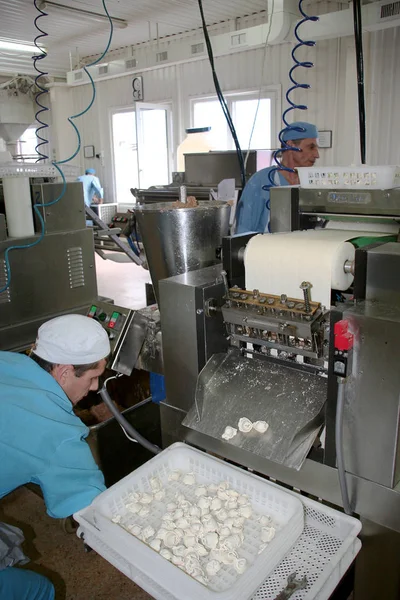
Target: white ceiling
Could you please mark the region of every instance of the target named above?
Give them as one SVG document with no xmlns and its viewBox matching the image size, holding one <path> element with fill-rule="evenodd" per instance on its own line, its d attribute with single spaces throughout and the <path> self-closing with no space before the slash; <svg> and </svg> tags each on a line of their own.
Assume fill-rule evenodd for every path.
<svg viewBox="0 0 400 600">
<path fill-rule="evenodd" d="M 202 25 L 197 0 L 106 0 L 107 9 L 112 17 L 123 19 L 129 24 L 125 29 L 115 28 L 110 50 L 143 42 L 162 37 L 196 29 Z M 48 16 L 39 19 L 38 25 L 49 34 L 47 38 L 39 40 L 48 50 L 48 57 L 39 63 L 52 76 L 65 74 L 69 69 L 70 61 L 69 56 L 89 56 L 101 53 L 105 47 L 109 34 L 109 21 L 98 21 L 86 15 L 58 9 L 49 6 L 46 10 Z M 34 19 L 39 13 L 35 8 L 33 0 L 0 0 L 0 40 L 18 41 L 28 43 L 32 42 L 37 34 L 34 24 Z M 202 0 L 207 23 L 212 24 L 267 10 L 267 0 Z M 0 50 L 0 73 L 32 73 L 32 62 L 29 54 Z M 104 13 L 102 0 L 54 0 L 59 3 L 67 6 L 98 13 Z"/>
</svg>

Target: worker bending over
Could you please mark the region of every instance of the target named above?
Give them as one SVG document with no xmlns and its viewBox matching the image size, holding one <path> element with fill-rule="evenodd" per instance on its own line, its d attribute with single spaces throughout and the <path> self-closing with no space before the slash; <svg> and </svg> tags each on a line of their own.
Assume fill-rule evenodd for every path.
<svg viewBox="0 0 400 600">
<path fill-rule="evenodd" d="M 299 178 L 296 168 L 301 167 L 311 167 L 319 157 L 318 146 L 318 131 L 315 125 L 301 121 L 290 124 L 290 128 L 284 131 L 282 137 L 286 144 L 300 150 L 286 150 L 282 152 L 281 162 L 284 167 L 293 171 L 281 170 L 277 165 L 257 171 L 247 183 L 243 191 L 239 202 L 236 233 L 255 232 L 263 233 L 269 231 L 270 197 L 270 189 L 272 185 L 268 176 L 272 172 L 272 179 L 276 186 L 282 186 L 299 185 Z"/>
<path fill-rule="evenodd" d="M 10 352 L 0 352 L 0 498 L 26 483 L 35 483 L 41 487 L 48 514 L 55 518 L 64 518 L 89 505 L 105 488 L 103 474 L 96 465 L 86 440 L 89 430 L 73 412 L 73 408 L 88 392 L 97 390 L 99 377 L 104 371 L 110 348 L 108 336 L 99 323 L 83 315 L 65 315 L 51 320 L 40 327 L 31 356 Z M 35 573 L 13 567 L 14 563 L 0 545 L 0 600 L 53 600 L 55 590 L 49 580 Z"/>
</svg>

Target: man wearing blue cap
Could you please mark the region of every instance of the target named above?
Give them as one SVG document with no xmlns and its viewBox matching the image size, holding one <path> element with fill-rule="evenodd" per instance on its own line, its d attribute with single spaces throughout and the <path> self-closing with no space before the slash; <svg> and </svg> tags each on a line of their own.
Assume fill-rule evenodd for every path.
<svg viewBox="0 0 400 600">
<path fill-rule="evenodd" d="M 85 170 L 85 174 L 77 178 L 77 181 L 83 182 L 83 187 L 84 199 L 85 205 L 90 207 L 93 204 L 98 204 L 102 203 L 103 199 L 103 189 L 101 186 L 99 179 L 96 175 L 95 169 L 91 168 Z M 92 221 L 87 219 L 86 224 L 88 225 L 92 225 Z"/>
<path fill-rule="evenodd" d="M 311 167 L 319 157 L 318 146 L 318 131 L 315 125 L 305 122 L 293 122 L 284 132 L 282 136 L 287 145 L 299 150 L 286 150 L 282 152 L 281 162 L 283 167 L 291 170 L 278 169 L 276 165 L 261 170 L 254 174 L 247 183 L 239 201 L 236 233 L 242 233 L 253 231 L 261 233 L 268 232 L 269 220 L 269 203 L 271 183 L 268 175 L 272 171 L 272 178 L 276 186 L 299 185 L 299 178 L 296 168 L 301 167 Z"/>
</svg>

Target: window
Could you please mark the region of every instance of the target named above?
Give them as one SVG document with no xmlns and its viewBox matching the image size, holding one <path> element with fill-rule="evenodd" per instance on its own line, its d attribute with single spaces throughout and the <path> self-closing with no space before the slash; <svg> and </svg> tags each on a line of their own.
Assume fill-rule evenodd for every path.
<svg viewBox="0 0 400 600">
<path fill-rule="evenodd" d="M 134 199 L 130 191 L 131 188 L 140 188 L 145 189 L 152 186 L 169 184 L 171 178 L 170 139 L 170 108 L 166 106 L 154 105 L 136 102 L 135 107 L 115 110 L 111 115 L 113 153 L 114 163 L 114 185 L 116 201 L 120 204 L 132 203 Z"/>
<path fill-rule="evenodd" d="M 278 88 L 262 95 L 257 111 L 258 100 L 258 93 L 224 94 L 235 127 L 241 148 L 246 151 L 249 147 L 249 141 L 251 137 L 250 149 L 270 149 L 276 140 L 275 125 L 280 105 Z M 219 101 L 216 97 L 192 100 L 192 121 L 193 127 L 211 126 L 210 137 L 215 150 L 234 150 L 234 143 Z M 250 135 L 254 124 L 253 136 Z M 256 111 L 257 117 L 255 123 Z"/>
<path fill-rule="evenodd" d="M 22 160 L 26 162 L 34 163 L 40 157 L 36 151 L 36 146 L 41 141 L 37 139 L 36 134 L 36 125 L 31 127 L 27 128 L 23 134 L 19 139 L 16 146 L 17 160 Z M 45 146 L 41 146 L 39 150 L 46 147 Z"/>
</svg>

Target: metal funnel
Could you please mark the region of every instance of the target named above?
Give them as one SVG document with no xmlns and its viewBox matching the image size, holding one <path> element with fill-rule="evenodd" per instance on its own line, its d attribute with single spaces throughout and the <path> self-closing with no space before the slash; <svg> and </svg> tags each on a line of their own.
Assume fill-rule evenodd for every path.
<svg viewBox="0 0 400 600">
<path fill-rule="evenodd" d="M 158 284 L 159 280 L 212 265 L 218 263 L 216 251 L 222 244 L 222 238 L 228 234 L 229 226 L 229 219 L 231 207 L 224 202 L 212 201 L 204 202 L 193 208 L 173 208 L 170 202 L 141 205 L 134 209 L 148 264 L 157 301 L 159 302 Z"/>
</svg>

